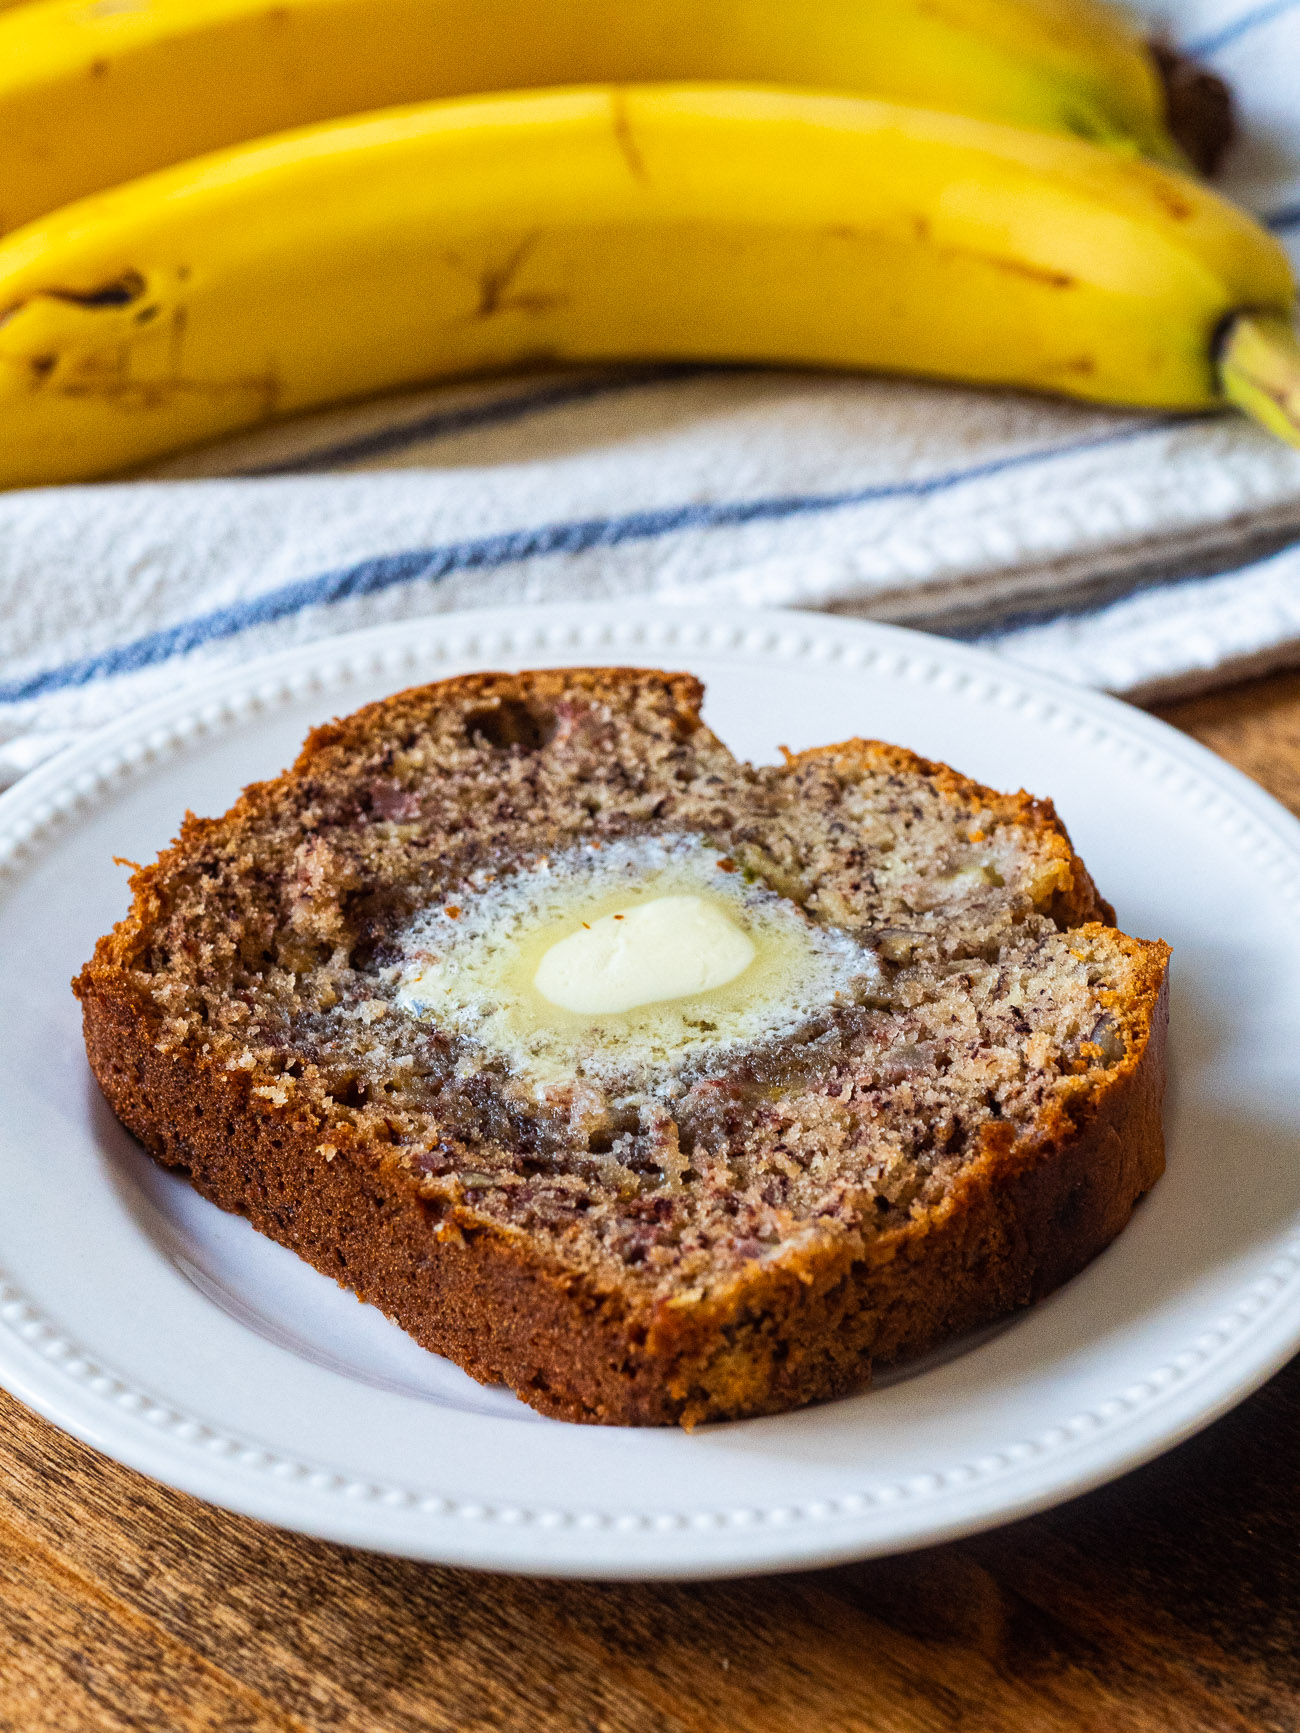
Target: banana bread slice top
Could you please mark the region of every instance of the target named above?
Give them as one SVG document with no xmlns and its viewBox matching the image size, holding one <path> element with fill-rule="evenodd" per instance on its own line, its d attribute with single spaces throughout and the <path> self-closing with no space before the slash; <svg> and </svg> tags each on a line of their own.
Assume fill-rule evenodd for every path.
<svg viewBox="0 0 1300 1733">
<path fill-rule="evenodd" d="M 76 979 L 91 1065 L 116 1114 L 160 1160 L 392 1316 L 419 1341 L 552 1415 L 607 1423 L 692 1423 L 781 1410 L 861 1386 L 872 1368 L 1041 1297 L 1104 1247 L 1160 1172 L 1165 947 L 1121 935 L 1048 802 L 996 793 L 900 748 L 857 739 L 760 767 L 738 762 L 700 720 L 701 686 L 691 677 L 622 668 L 466 676 L 402 693 L 313 732 L 290 771 L 248 790 L 222 819 L 186 818 L 176 843 L 132 878 L 133 906 Z M 562 940 L 683 912 L 728 936 L 733 975 L 614 1009 L 590 997 L 590 954 L 558 999 L 539 988 Z M 640 939 L 657 968 L 671 942 Z"/>
</svg>

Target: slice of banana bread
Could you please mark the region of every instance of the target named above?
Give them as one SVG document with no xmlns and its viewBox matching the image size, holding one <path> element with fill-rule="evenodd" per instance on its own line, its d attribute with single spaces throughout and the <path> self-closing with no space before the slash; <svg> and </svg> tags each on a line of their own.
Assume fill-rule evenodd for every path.
<svg viewBox="0 0 1300 1733">
<path fill-rule="evenodd" d="M 158 1159 L 390 1315 L 420 1342 L 555 1417 L 623 1424 L 694 1423 L 783 1410 L 863 1385 L 873 1368 L 1036 1300 L 1108 1244 L 1161 1171 L 1165 946 L 1123 936 L 1047 802 L 996 793 L 899 748 L 856 739 L 761 768 L 737 762 L 700 719 L 701 686 L 688 675 L 597 669 L 465 677 L 402 693 L 312 733 L 292 770 L 249 789 L 222 819 L 186 818 L 177 842 L 133 878 L 134 904 L 76 979 L 91 1066 L 116 1113 Z"/>
</svg>

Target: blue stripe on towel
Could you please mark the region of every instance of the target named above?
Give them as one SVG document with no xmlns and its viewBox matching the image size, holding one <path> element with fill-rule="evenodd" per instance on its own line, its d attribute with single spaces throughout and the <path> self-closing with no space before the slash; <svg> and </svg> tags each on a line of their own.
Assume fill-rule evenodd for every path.
<svg viewBox="0 0 1300 1733">
<path fill-rule="evenodd" d="M 1264 0 L 1263 4 L 1254 6 L 1217 30 L 1184 44 L 1184 52 L 1195 58 L 1208 57 L 1295 10 L 1300 4 L 1300 0 Z"/>
<path fill-rule="evenodd" d="M 496 569 L 532 558 L 572 555 L 693 530 L 709 530 L 822 513 L 896 499 L 926 498 L 962 484 L 1055 459 L 1109 447 L 1194 418 L 1161 415 L 1136 422 L 1116 432 L 1046 451 L 1021 453 L 930 478 L 830 494 L 780 496 L 744 501 L 686 504 L 607 517 L 561 522 L 370 559 L 349 567 L 309 577 L 198 616 L 90 656 L 33 675 L 0 682 L 0 703 L 19 703 L 105 678 L 130 674 L 248 630 L 280 621 L 314 607 L 374 594 L 419 581 L 437 581 L 462 572 Z"/>
<path fill-rule="evenodd" d="M 688 379 L 721 370 L 703 363 L 671 363 L 594 378 L 569 379 L 537 389 L 439 412 L 321 448 L 306 451 L 297 457 L 233 472 L 242 478 L 258 478 L 308 472 L 397 453 L 415 444 L 489 427 L 511 424 L 537 414 L 614 394 Z"/>
</svg>

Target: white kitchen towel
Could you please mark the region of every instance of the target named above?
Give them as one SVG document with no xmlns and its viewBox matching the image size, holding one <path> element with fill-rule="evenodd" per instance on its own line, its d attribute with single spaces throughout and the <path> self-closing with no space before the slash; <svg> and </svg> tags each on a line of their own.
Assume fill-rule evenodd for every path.
<svg viewBox="0 0 1300 1733">
<path fill-rule="evenodd" d="M 262 430 L 117 484 L 23 491 L 0 496 L 0 779 L 8 782 L 55 749 L 145 698 L 192 681 L 205 669 L 295 642 L 385 620 L 464 606 L 641 595 L 684 605 L 702 601 L 831 608 L 961 634 L 1076 679 L 1141 696 L 1189 689 L 1300 657 L 1300 552 L 1275 551 L 1300 540 L 1300 457 L 1233 415 L 1178 419 L 903 381 L 704 367 L 649 367 L 568 373 L 426 391 Z M 1300 0 L 1185 0 L 1165 19 L 1178 39 L 1229 77 L 1239 97 L 1245 134 L 1225 182 L 1300 252 Z"/>
</svg>

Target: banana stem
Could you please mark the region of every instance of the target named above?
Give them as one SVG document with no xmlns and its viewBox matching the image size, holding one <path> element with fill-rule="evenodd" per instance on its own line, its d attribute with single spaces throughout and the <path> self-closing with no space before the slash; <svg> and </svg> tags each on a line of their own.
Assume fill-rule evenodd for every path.
<svg viewBox="0 0 1300 1733">
<path fill-rule="evenodd" d="M 1290 319 L 1275 313 L 1242 312 L 1234 316 L 1221 337 L 1217 358 L 1220 387 L 1226 397 L 1272 433 L 1287 443 L 1300 447 L 1300 339 Z"/>
</svg>

